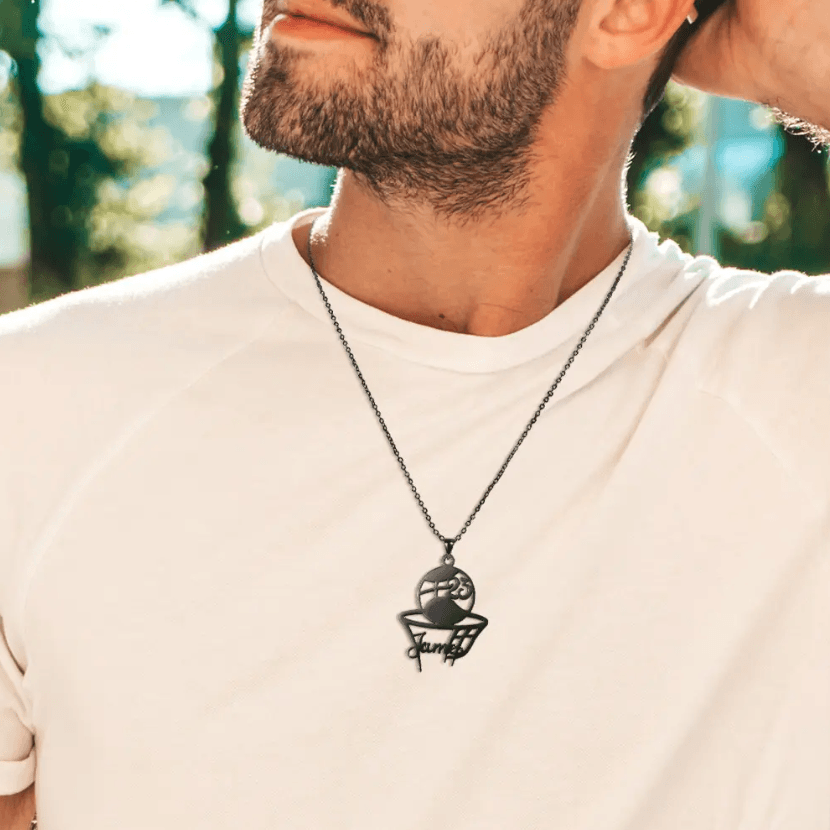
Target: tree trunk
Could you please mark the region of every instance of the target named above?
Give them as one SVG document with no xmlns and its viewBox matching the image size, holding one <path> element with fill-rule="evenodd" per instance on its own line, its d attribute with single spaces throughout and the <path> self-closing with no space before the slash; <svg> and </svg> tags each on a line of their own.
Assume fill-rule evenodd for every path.
<svg viewBox="0 0 830 830">
<path fill-rule="evenodd" d="M 238 0 L 229 0 L 228 15 L 221 27 L 215 31 L 216 51 L 223 70 L 223 79 L 215 95 L 215 113 L 214 132 L 208 147 L 209 170 L 203 181 L 205 192 L 205 202 L 203 218 L 203 247 L 206 252 L 243 237 L 247 227 L 239 217 L 232 191 L 232 169 L 235 158 L 233 143 L 233 132 L 237 122 L 240 75 L 239 65 L 241 36 L 237 16 Z"/>
<path fill-rule="evenodd" d="M 72 217 L 67 215 L 67 208 L 54 203 L 50 178 L 66 174 L 65 155 L 56 150 L 63 135 L 45 120 L 43 96 L 38 85 L 40 65 L 37 47 L 41 37 L 38 27 L 40 0 L 23 3 L 8 3 L 0 20 L 2 27 L 2 48 L 8 52 L 17 65 L 17 85 L 23 120 L 23 132 L 20 151 L 21 168 L 26 182 L 30 236 L 29 291 L 32 297 L 39 299 L 74 289 L 75 256 Z"/>
<path fill-rule="evenodd" d="M 826 151 L 818 152 L 806 137 L 785 133 L 786 151 L 779 169 L 779 189 L 789 202 L 792 211 L 790 219 L 791 234 L 785 255 L 776 265 L 779 269 L 791 269 L 802 270 L 812 274 L 826 273 L 830 265 L 830 184 L 827 177 Z"/>
</svg>

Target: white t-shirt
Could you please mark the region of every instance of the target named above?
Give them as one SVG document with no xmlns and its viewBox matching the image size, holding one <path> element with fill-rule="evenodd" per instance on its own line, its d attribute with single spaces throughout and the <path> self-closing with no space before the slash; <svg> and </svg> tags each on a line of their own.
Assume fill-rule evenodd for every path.
<svg viewBox="0 0 830 830">
<path fill-rule="evenodd" d="M 685 254 L 631 218 L 636 243 L 628 270 L 570 369 L 453 553 L 475 585 L 474 607 L 457 591 L 461 609 L 490 621 L 464 655 L 451 660 L 431 646 L 455 642 L 456 631 L 417 627 L 416 585 L 444 556 L 389 445 L 290 232 L 316 208 L 218 251 L 165 269 L 70 294 L 0 317 L 0 794 L 15 793 L 35 781 L 39 830 L 236 830 L 243 827 L 293 830 L 827 830 L 830 805 L 830 277 L 740 272 Z M 540 322 L 501 338 L 440 331 L 390 316 L 322 281 L 338 321 L 437 530 L 450 538 L 460 531 L 595 315 L 620 268 L 622 256 Z M 397 616 L 410 611 L 411 630 Z"/>
</svg>

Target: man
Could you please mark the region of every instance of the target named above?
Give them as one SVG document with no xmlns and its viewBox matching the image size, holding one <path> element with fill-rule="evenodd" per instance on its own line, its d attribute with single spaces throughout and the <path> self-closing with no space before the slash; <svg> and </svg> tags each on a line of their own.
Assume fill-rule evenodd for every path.
<svg viewBox="0 0 830 830">
<path fill-rule="evenodd" d="M 825 830 L 830 809 L 830 387 L 830 277 L 737 272 L 658 240 L 627 212 L 621 184 L 630 146 L 664 55 L 694 12 L 691 0 L 353 0 L 266 0 L 245 86 L 243 120 L 249 135 L 268 149 L 342 169 L 330 207 L 307 210 L 248 239 L 187 263 L 79 292 L 8 315 L 0 321 L 0 382 L 5 390 L 0 451 L 0 793 L 19 793 L 34 782 L 41 830 L 277 827 L 283 830 L 550 828 L 622 830 L 789 828 Z M 676 76 L 703 89 L 772 104 L 821 141 L 830 125 L 830 8 L 822 1 L 731 0 L 707 20 L 682 54 Z M 298 12 L 351 30 L 298 20 Z"/>
</svg>

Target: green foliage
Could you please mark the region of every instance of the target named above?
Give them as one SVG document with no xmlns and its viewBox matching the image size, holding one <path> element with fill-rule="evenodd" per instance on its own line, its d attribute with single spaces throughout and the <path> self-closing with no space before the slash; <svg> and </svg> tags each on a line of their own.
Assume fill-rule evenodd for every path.
<svg viewBox="0 0 830 830">
<path fill-rule="evenodd" d="M 87 101 L 75 101 L 69 96 L 62 96 L 60 103 L 65 107 L 54 107 L 55 100 L 41 99 L 43 119 L 34 130 L 24 132 L 22 158 L 28 186 L 41 190 L 41 209 L 30 222 L 33 254 L 33 264 L 37 265 L 32 284 L 34 299 L 52 295 L 55 285 L 48 283 L 40 284 L 39 277 L 54 276 L 58 281 L 58 288 L 75 288 L 88 251 L 90 215 L 97 202 L 98 187 L 102 181 L 122 176 L 128 167 L 125 159 L 107 153 L 97 139 L 105 127 L 98 112 L 92 114 L 88 129 L 70 133 L 63 127 L 66 122 L 83 120 L 82 108 Z"/>
<path fill-rule="evenodd" d="M 30 249 L 30 300 L 38 302 L 87 284 L 89 275 L 119 269 L 125 264 L 123 246 L 96 233 L 95 220 L 105 185 L 128 177 L 154 161 L 163 151 L 155 137 L 139 130 L 140 109 L 131 96 L 93 84 L 89 88 L 45 97 L 38 86 L 40 63 L 37 46 L 41 36 L 38 29 L 39 1 L 25 4 L 4 4 L 0 21 L 3 47 L 15 62 L 10 91 L 16 102 L 10 125 L 4 123 L 4 146 L 10 144 L 9 133 L 18 135 L 17 148 L 4 154 L 16 160 L 26 181 L 29 213 Z"/>
<path fill-rule="evenodd" d="M 775 169 L 775 188 L 766 201 L 763 216 L 739 232 L 723 227 L 718 228 L 719 259 L 724 265 L 769 272 L 786 269 L 794 269 L 810 274 L 830 273 L 830 180 L 827 151 L 817 152 L 808 138 L 787 133 L 777 124 L 774 128 L 784 142 L 784 152 Z M 683 191 L 680 175 L 671 165 L 672 158 L 702 138 L 701 130 L 705 96 L 675 84 L 669 84 L 665 98 L 643 126 L 633 145 L 634 156 L 627 176 L 630 210 L 652 230 L 677 241 L 684 250 L 695 253 L 695 233 L 700 213 L 700 197 Z"/>
<path fill-rule="evenodd" d="M 686 251 L 692 251 L 694 243 L 694 229 L 696 222 L 694 197 L 683 191 L 679 175 L 671 166 L 671 160 L 692 145 L 699 135 L 704 115 L 705 96 L 689 88 L 670 82 L 663 98 L 642 126 L 632 144 L 632 156 L 626 177 L 630 210 L 652 230 L 672 238 Z"/>
<path fill-rule="evenodd" d="M 24 54 L 29 55 L 33 54 L 40 36 L 37 26 L 37 17 L 39 12 L 40 0 L 32 0 L 25 2 L 0 2 L 0 49 L 12 55 Z"/>
<path fill-rule="evenodd" d="M 20 158 L 20 142 L 23 126 L 21 109 L 11 83 L 0 91 L 0 172 L 19 172 Z"/>
<path fill-rule="evenodd" d="M 77 95 L 85 98 L 95 118 L 95 139 L 107 157 L 119 161 L 120 175 L 104 178 L 98 182 L 95 204 L 88 218 L 88 257 L 79 279 L 81 285 L 99 284 L 130 272 L 146 270 L 198 252 L 198 233 L 182 224 L 158 225 L 157 219 L 168 207 L 180 182 L 174 175 L 157 170 L 178 151 L 167 129 L 149 124 L 158 112 L 155 104 L 119 89 L 94 84 L 86 90 L 54 96 L 58 101 L 66 96 Z"/>
<path fill-rule="evenodd" d="M 43 235 L 60 267 L 53 270 L 40 264 L 31 283 L 30 300 L 35 303 L 74 289 L 104 282 L 194 255 L 200 251 L 199 230 L 181 222 L 159 226 L 157 219 L 167 208 L 181 181 L 157 169 L 178 150 L 166 128 L 150 126 L 158 107 L 152 102 L 116 88 L 93 84 L 86 88 L 42 97 L 42 112 L 52 146 L 48 148 L 49 167 L 42 179 L 49 191 L 49 200 L 63 206 L 64 224 L 51 223 Z M 23 114 L 13 83 L 2 94 L 5 99 L 0 114 L 0 169 L 11 170 L 21 164 Z"/>
<path fill-rule="evenodd" d="M 639 192 L 649 174 L 691 145 L 701 124 L 704 96 L 689 88 L 670 82 L 661 101 L 646 120 L 634 139 L 632 147 L 633 159 L 628 169 L 627 180 L 630 192 Z"/>
<path fill-rule="evenodd" d="M 169 157 L 173 148 L 167 130 L 150 127 L 148 123 L 155 113 L 154 105 L 124 91 L 95 83 L 85 89 L 69 91 L 44 98 L 44 115 L 63 145 L 83 149 L 84 161 L 80 167 L 68 167 L 58 189 L 52 180 L 49 186 L 64 199 L 73 213 L 75 233 L 72 252 L 66 259 L 72 266 L 73 288 L 107 281 L 144 263 L 146 249 L 158 247 L 159 240 L 153 229 L 153 220 L 166 209 L 177 183 L 171 177 L 158 174 L 147 177 L 145 171 L 156 167 Z M 52 286 L 45 286 L 42 293 L 51 294 Z M 33 284 L 33 301 L 39 297 Z"/>
<path fill-rule="evenodd" d="M 208 251 L 243 237 L 248 228 L 241 218 L 232 187 L 232 171 L 236 156 L 236 146 L 233 140 L 235 126 L 238 120 L 238 111 L 240 87 L 240 64 L 242 35 L 237 16 L 237 0 L 228 0 L 228 13 L 224 22 L 214 33 L 215 59 L 220 80 L 213 92 L 215 109 L 214 128 L 207 150 L 209 169 L 203 181 L 205 200 L 203 219 L 203 247 Z"/>
<path fill-rule="evenodd" d="M 31 257 L 31 284 L 33 296 L 40 298 L 74 287 L 79 258 L 86 242 L 86 220 L 94 202 L 97 180 L 104 176 L 119 174 L 118 165 L 104 154 L 90 136 L 82 131 L 72 134 L 64 131 L 54 113 L 47 113 L 38 82 L 40 63 L 37 47 L 40 36 L 38 28 L 39 0 L 24 4 L 4 4 L 0 25 L 0 44 L 15 62 L 12 84 L 19 106 L 21 132 L 17 155 L 27 185 Z"/>
<path fill-rule="evenodd" d="M 806 137 L 785 132 L 779 127 L 784 139 L 786 151 L 777 168 L 777 188 L 766 202 L 763 221 L 752 227 L 753 238 L 741 237 L 726 230 L 721 231 L 720 238 L 721 259 L 725 264 L 773 272 L 779 270 L 795 270 L 814 275 L 830 273 L 830 180 L 827 151 L 818 152 Z"/>
</svg>

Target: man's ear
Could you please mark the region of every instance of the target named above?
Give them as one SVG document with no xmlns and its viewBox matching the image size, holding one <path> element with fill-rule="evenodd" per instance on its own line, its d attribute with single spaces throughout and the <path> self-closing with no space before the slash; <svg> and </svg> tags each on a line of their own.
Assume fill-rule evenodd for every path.
<svg viewBox="0 0 830 830">
<path fill-rule="evenodd" d="M 583 57 L 603 70 L 635 65 L 659 53 L 688 18 L 696 15 L 694 0 L 593 0 L 588 0 L 590 7 L 589 18 L 585 25 L 583 40 Z"/>
</svg>

